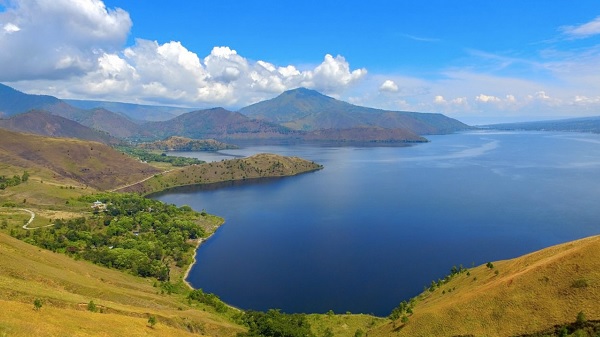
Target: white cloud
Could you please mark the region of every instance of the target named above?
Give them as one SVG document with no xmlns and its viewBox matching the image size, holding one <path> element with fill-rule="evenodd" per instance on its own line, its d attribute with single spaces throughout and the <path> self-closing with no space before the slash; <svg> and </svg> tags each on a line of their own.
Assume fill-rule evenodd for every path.
<svg viewBox="0 0 600 337">
<path fill-rule="evenodd" d="M 301 82 L 301 85 L 319 90 L 326 93 L 334 93 L 339 92 L 339 89 L 345 87 L 362 78 L 367 74 L 367 70 L 363 68 L 350 71 L 350 66 L 343 56 L 339 55 L 334 58 L 331 54 L 326 54 L 323 62 L 312 71 L 308 71 L 304 73 L 306 80 Z"/>
<path fill-rule="evenodd" d="M 98 52 L 103 50 L 110 51 L 120 48 L 125 41 L 132 25 L 128 13 L 120 9 L 107 9 L 102 1 L 96 0 L 25 0 L 8 2 L 4 11 L 0 13 L 0 25 L 5 33 L 0 35 L 0 81 L 9 81 L 45 78 L 51 79 L 62 78 L 84 73 L 93 68 L 97 62 Z"/>
<path fill-rule="evenodd" d="M 387 80 L 379 87 L 379 91 L 386 92 L 398 92 L 399 89 L 397 84 L 393 81 L 391 80 Z"/>
<path fill-rule="evenodd" d="M 593 20 L 584 24 L 576 26 L 566 26 L 561 29 L 564 34 L 572 38 L 585 38 L 596 35 L 600 34 L 600 15 Z"/>
<path fill-rule="evenodd" d="M 447 102 L 443 96 L 439 95 L 438 95 L 434 97 L 434 103 L 437 104 L 446 104 Z"/>
<path fill-rule="evenodd" d="M 491 96 L 483 94 L 481 94 L 475 97 L 475 99 L 476 101 L 486 103 L 496 103 L 501 101 L 501 99 L 495 96 Z"/>
<path fill-rule="evenodd" d="M 8 23 L 4 25 L 3 29 L 5 33 L 13 33 L 17 32 L 21 30 L 19 27 L 12 23 Z"/>
</svg>

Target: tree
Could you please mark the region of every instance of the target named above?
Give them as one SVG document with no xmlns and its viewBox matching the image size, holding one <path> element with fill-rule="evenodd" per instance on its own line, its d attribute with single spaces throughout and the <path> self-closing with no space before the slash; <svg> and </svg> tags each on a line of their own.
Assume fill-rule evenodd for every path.
<svg viewBox="0 0 600 337">
<path fill-rule="evenodd" d="M 576 319 L 576 324 L 581 327 L 582 326 L 587 322 L 587 319 L 583 311 L 581 311 L 577 314 Z"/>
<path fill-rule="evenodd" d="M 93 301 L 92 299 L 88 304 L 87 306 L 87 310 L 92 312 L 96 312 L 97 311 L 97 307 Z"/>
<path fill-rule="evenodd" d="M 148 323 L 152 328 L 156 325 L 157 321 L 156 317 L 152 315 L 148 318 Z"/>
<path fill-rule="evenodd" d="M 41 299 L 37 298 L 34 301 L 34 309 L 36 310 L 40 310 L 42 308 L 43 302 Z"/>
</svg>

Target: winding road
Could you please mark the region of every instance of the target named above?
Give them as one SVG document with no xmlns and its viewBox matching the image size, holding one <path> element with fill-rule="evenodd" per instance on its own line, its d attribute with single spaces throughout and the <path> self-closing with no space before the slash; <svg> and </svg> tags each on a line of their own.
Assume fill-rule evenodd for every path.
<svg viewBox="0 0 600 337">
<path fill-rule="evenodd" d="M 30 214 L 30 218 L 26 224 L 21 227 L 26 230 L 30 230 L 54 226 L 54 224 L 51 224 L 43 226 L 32 228 L 27 227 L 32 223 L 35 218 L 35 213 L 32 211 L 28 209 L 18 209 L 25 212 L 26 212 Z"/>
</svg>

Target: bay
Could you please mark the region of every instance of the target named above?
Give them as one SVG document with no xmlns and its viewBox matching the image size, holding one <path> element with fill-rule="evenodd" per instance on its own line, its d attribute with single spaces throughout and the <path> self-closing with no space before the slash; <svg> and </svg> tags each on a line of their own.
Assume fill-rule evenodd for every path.
<svg viewBox="0 0 600 337">
<path fill-rule="evenodd" d="M 385 316 L 400 302 L 416 295 L 431 282 L 448 274 L 452 266 L 470 267 L 491 261 L 511 258 L 555 244 L 597 234 L 600 230 L 600 135 L 568 133 L 478 131 L 449 135 L 428 137 L 432 142 L 406 147 L 381 147 L 294 145 L 246 145 L 240 149 L 211 153 L 184 153 L 206 160 L 216 160 L 265 152 L 302 157 L 325 165 L 323 170 L 293 177 L 180 188 L 157 194 L 153 198 L 223 216 L 227 222 L 199 248 L 188 280 L 193 286 L 218 295 L 226 302 L 244 309 L 264 310 L 278 308 L 285 312 L 339 312 L 368 313 Z"/>
</svg>

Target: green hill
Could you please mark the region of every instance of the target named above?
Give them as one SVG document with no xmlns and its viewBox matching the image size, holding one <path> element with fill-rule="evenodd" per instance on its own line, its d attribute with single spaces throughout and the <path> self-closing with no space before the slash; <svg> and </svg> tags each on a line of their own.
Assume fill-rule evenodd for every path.
<svg viewBox="0 0 600 337">
<path fill-rule="evenodd" d="M 349 129 L 359 127 L 377 127 L 389 129 L 399 129 L 419 135 L 452 133 L 457 131 L 469 129 L 467 125 L 441 114 L 408 112 L 402 111 L 388 111 L 358 106 L 323 95 L 316 91 L 302 88 L 287 91 L 275 98 L 257 103 L 241 109 L 240 112 L 250 117 L 282 124 L 292 129 L 308 131 L 330 129 Z"/>
</svg>

